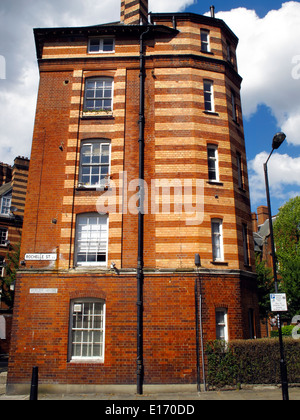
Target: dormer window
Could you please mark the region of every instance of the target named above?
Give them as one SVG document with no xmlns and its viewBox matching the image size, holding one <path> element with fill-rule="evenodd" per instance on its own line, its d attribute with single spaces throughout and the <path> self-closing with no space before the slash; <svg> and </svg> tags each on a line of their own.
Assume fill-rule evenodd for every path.
<svg viewBox="0 0 300 420">
<path fill-rule="evenodd" d="M 89 39 L 88 48 L 88 52 L 92 54 L 107 53 L 113 53 L 115 50 L 115 42 L 114 38 L 102 37 L 98 38 L 91 38 Z"/>
<path fill-rule="evenodd" d="M 0 204 L 0 215 L 4 216 L 8 216 L 10 215 L 10 211 L 12 196 L 11 192 L 10 192 L 1 197 Z"/>
</svg>

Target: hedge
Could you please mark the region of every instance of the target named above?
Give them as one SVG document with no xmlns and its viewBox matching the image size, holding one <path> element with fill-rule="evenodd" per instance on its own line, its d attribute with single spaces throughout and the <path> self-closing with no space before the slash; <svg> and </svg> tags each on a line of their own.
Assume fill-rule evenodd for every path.
<svg viewBox="0 0 300 420">
<path fill-rule="evenodd" d="M 239 387 L 243 384 L 281 384 L 280 371 L 280 352 L 278 339 L 261 339 L 259 340 L 239 340 L 228 343 L 220 341 L 209 342 L 206 347 L 207 363 L 207 380 L 209 388 L 219 388 L 227 386 Z M 285 354 L 287 365 L 289 383 L 300 383 L 300 340 L 285 338 L 284 341 Z"/>
</svg>

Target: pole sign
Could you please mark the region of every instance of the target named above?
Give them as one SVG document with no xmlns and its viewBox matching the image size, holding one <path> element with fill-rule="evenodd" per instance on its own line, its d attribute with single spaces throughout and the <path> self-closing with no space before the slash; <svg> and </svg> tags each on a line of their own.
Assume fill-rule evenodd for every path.
<svg viewBox="0 0 300 420">
<path fill-rule="evenodd" d="M 288 311 L 287 305 L 287 301 L 286 294 L 284 293 L 275 293 L 277 294 L 272 294 L 270 295 L 271 305 L 271 311 L 274 312 L 284 312 Z"/>
</svg>

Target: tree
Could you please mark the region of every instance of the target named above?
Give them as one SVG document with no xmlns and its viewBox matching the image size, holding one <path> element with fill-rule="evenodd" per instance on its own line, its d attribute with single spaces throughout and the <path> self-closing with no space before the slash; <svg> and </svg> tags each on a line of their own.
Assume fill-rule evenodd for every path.
<svg viewBox="0 0 300 420">
<path fill-rule="evenodd" d="M 257 253 L 256 258 L 256 264 L 257 282 L 258 288 L 259 308 L 260 316 L 265 319 L 268 318 L 270 311 L 270 295 L 274 290 L 274 281 L 273 276 L 272 269 L 268 267 L 266 261 L 261 261 L 261 257 L 260 253 Z"/>
<path fill-rule="evenodd" d="M 1 300 L 6 304 L 9 309 L 12 309 L 13 305 L 14 297 L 14 293 L 10 287 L 15 282 L 16 278 L 16 273 L 18 269 L 19 265 L 20 249 L 20 244 L 17 244 L 10 249 L 7 253 L 6 260 L 5 276 L 2 278 L 0 278 L 0 283 L 1 285 L 0 290 Z"/>
<path fill-rule="evenodd" d="M 280 289 L 287 294 L 289 314 L 292 317 L 300 314 L 300 246 L 299 242 L 300 234 L 300 197 L 296 197 L 287 202 L 280 210 L 275 223 L 274 224 L 274 234 L 276 249 L 276 253 L 278 264 L 278 273 L 282 279 L 280 283 Z"/>
</svg>

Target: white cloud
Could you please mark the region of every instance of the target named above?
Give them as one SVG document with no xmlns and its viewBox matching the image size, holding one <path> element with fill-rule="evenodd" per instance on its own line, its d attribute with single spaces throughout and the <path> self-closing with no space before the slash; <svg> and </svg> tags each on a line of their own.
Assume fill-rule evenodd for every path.
<svg viewBox="0 0 300 420">
<path fill-rule="evenodd" d="M 120 21 L 120 0 L 73 0 L 70 8 L 70 0 L 1 0 L 0 5 L 0 55 L 1 59 L 0 92 L 0 160 L 11 164 L 17 155 L 30 155 L 31 144 L 39 77 L 36 59 L 33 32 L 34 27 L 86 26 L 110 22 Z M 195 0 L 149 0 L 149 10 L 153 12 L 180 11 L 195 2 Z M 7 79 L 2 80 L 4 66 Z"/>
<path fill-rule="evenodd" d="M 269 159 L 268 168 L 269 180 L 271 195 L 282 201 L 282 203 L 286 201 L 293 196 L 300 195 L 300 157 L 294 158 L 286 154 L 280 154 L 275 152 L 270 160 Z M 265 151 L 256 156 L 253 160 L 248 163 L 250 185 L 251 187 L 251 200 L 253 205 L 259 204 L 266 197 L 265 182 L 263 166 L 269 156 Z"/>
<path fill-rule="evenodd" d="M 149 3 L 149 11 L 160 13 L 169 12 L 180 12 L 184 10 L 187 7 L 197 2 L 197 0 L 150 0 Z"/>
<path fill-rule="evenodd" d="M 242 95 L 244 116 L 249 117 L 255 113 L 259 104 L 266 104 L 272 111 L 278 124 L 287 135 L 287 141 L 292 144 L 300 145 L 300 79 L 292 76 L 299 73 L 295 67 L 298 63 L 295 58 L 300 55 L 300 2 L 289 1 L 283 4 L 279 10 L 272 10 L 263 18 L 259 18 L 254 10 L 250 10 L 243 8 L 234 9 L 229 12 L 220 12 L 216 16 L 225 21 L 228 25 L 238 36 L 240 40 L 238 51 L 239 72 L 244 79 L 242 87 Z"/>
</svg>

